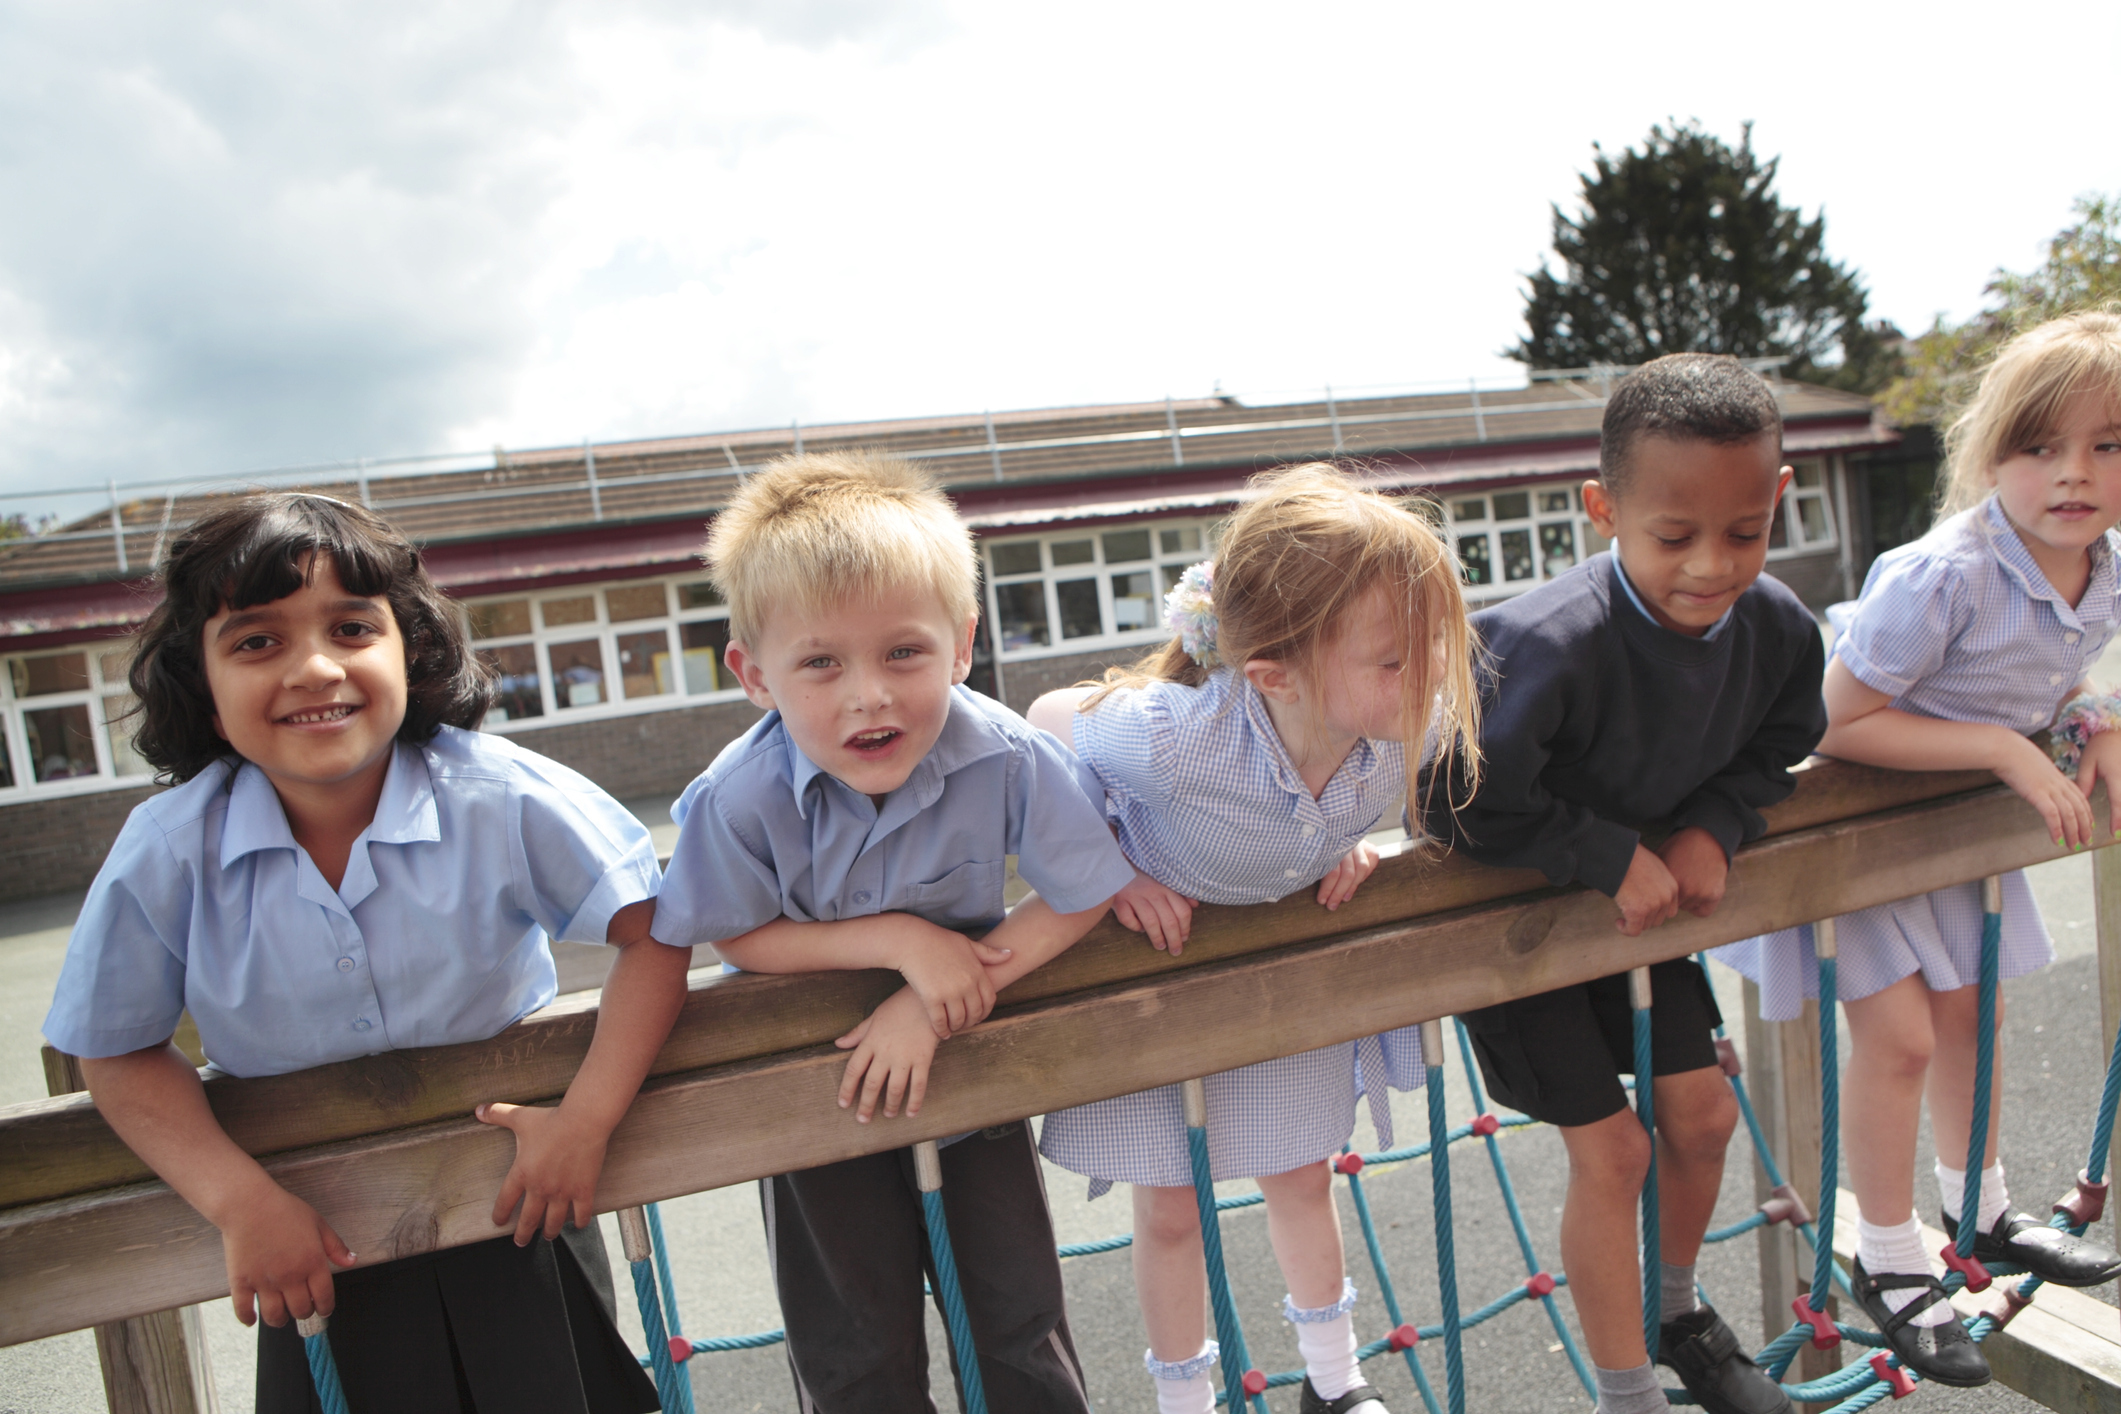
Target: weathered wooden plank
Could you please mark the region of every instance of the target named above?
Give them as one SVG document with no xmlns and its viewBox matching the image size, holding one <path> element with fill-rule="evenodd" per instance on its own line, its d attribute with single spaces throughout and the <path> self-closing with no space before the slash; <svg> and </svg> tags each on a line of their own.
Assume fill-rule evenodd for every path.
<svg viewBox="0 0 2121 1414">
<path fill-rule="evenodd" d="M 573 994 L 487 1042 L 388 1053 L 277 1077 L 209 1079 L 208 1098 L 223 1126 L 241 1147 L 261 1156 L 463 1114 L 485 1100 L 534 1102 L 559 1097 L 582 1061 L 595 1026 L 596 993 Z M 1200 909 L 1192 941 L 1179 959 L 1157 951 L 1109 919 L 1067 952 L 1007 990 L 1010 1005 L 1197 967 L 1287 945 L 1541 890 L 1545 881 L 1535 872 L 1493 870 L 1461 858 L 1407 854 L 1384 862 L 1355 898 L 1332 914 L 1316 906 L 1307 890 L 1277 904 Z M 852 1027 L 900 983 L 891 972 L 729 977 L 703 972 L 692 976 L 685 1009 L 650 1074 L 673 1074 L 828 1042 Z M 0 1208 L 149 1179 L 151 1173 L 122 1145 L 85 1100 L 0 1110 Z M 1906 773 L 1820 760 L 1799 771 L 1794 796 L 1769 812 L 1771 839 L 1801 828 L 1958 794 L 1992 780 L 1986 773 Z"/>
<path fill-rule="evenodd" d="M 1730 939 L 2041 861 L 2058 853 L 2030 808 L 2000 789 L 1769 840 L 1743 853 L 1716 918 L 1682 917 L 1638 940 L 1613 930 L 1611 902 L 1593 894 L 1544 894 L 1336 937 L 1008 1009 L 940 1050 L 929 1105 L 918 1118 L 859 1126 L 832 1104 L 843 1056 L 822 1046 L 652 1081 L 613 1138 L 598 1205 L 610 1209 L 854 1156 L 1316 1047 L 1689 953 Z M 0 1212 L 0 1344 L 24 1340 L 127 1314 L 210 1298 L 223 1284 L 218 1234 L 163 1185 L 148 1183 Z M 279 1180 L 319 1208 L 367 1262 L 492 1236 L 486 1214 L 511 1153 L 510 1136 L 461 1118 L 286 1155 L 268 1164 Z"/>
</svg>

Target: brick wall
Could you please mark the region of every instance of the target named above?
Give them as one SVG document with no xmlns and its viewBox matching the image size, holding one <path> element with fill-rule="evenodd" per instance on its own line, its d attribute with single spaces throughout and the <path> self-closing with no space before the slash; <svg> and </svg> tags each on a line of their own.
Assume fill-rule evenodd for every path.
<svg viewBox="0 0 2121 1414">
<path fill-rule="evenodd" d="M 1036 698 L 1047 692 L 1101 676 L 1108 665 L 1135 662 L 1149 650 L 1142 644 L 1098 653 L 1085 653 L 1005 663 L 1002 667 L 1004 703 L 1019 713 L 1025 712 Z"/>
<path fill-rule="evenodd" d="M 613 796 L 622 799 L 664 793 L 674 795 L 710 764 L 719 751 L 764 715 L 750 703 L 741 701 L 519 731 L 511 735 L 514 742 L 581 772 Z"/>
<path fill-rule="evenodd" d="M 1844 600 L 1839 551 L 1829 551 L 1816 554 L 1796 556 L 1770 562 L 1765 572 L 1781 581 L 1816 612 L 1822 612 L 1827 605 Z"/>
<path fill-rule="evenodd" d="M 59 797 L 0 807 L 0 901 L 12 901 L 83 888 L 91 881 L 133 807 L 156 792 L 156 786 Z"/>
</svg>

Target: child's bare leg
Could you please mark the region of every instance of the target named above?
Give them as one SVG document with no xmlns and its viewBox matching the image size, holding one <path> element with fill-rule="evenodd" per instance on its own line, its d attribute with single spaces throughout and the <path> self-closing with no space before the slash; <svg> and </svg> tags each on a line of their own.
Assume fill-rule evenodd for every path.
<svg viewBox="0 0 2121 1414">
<path fill-rule="evenodd" d="M 1331 1188 L 1332 1172 L 1324 1161 L 1278 1175 L 1256 1179 L 1265 1197 L 1270 1241 L 1288 1288 L 1289 1297 L 1299 1308 L 1315 1308 L 1335 1304 L 1342 1298 L 1345 1269 L 1340 1226 Z"/>
<path fill-rule="evenodd" d="M 1650 1160 L 1650 1145 L 1634 1113 L 1625 1109 L 1592 1124 L 1561 1127 L 1570 1165 L 1560 1244 L 1564 1267 L 1588 1349 L 1597 1367 L 1624 1372 L 1646 1364 L 1649 1358 L 1643 1339 L 1636 1212 Z"/>
<path fill-rule="evenodd" d="M 1976 1049 L 1979 1027 L 1977 986 L 1969 986 L 1942 993 L 1924 990 L 1936 1045 L 1928 1070 L 1926 1089 L 1938 1159 L 1955 1170 L 1965 1165 L 1970 1141 L 1976 1070 Z M 2001 1030 L 2004 1008 L 1999 988 L 1995 1018 L 1999 1042 L 1996 1049 L 1987 1141 L 1982 1168 L 1994 1162 L 2000 1121 Z M 1954 1207 L 1960 1195 L 1949 1195 Z"/>
<path fill-rule="evenodd" d="M 1870 996 L 1844 1002 L 1852 1043 L 1841 1095 L 1845 1161 L 1864 1221 L 1883 1227 L 1901 1225 L 1913 1217 L 1913 1185 L 1922 1096 L 1937 1047 L 1930 992 L 1917 973 Z M 1968 1122 L 1963 1113 L 1957 1122 L 1958 1154 L 1964 1155 Z M 1943 1115 L 1937 1114 L 1939 1142 L 1944 1143 Z"/>
<path fill-rule="evenodd" d="M 1658 1183 L 1661 1260 L 1675 1267 L 1691 1267 L 1695 1262 L 1704 1236 L 1712 1219 L 1723 1180 L 1726 1150 L 1739 1116 L 1736 1100 L 1720 1067 L 1709 1067 L 1654 1079 L 1654 1109 L 1658 1141 Z"/>
<path fill-rule="evenodd" d="M 1178 1362 L 1192 1358 L 1205 1344 L 1207 1287 L 1197 1203 L 1193 1188 L 1137 1185 L 1133 1189 L 1134 1215 L 1133 1270 L 1151 1352 L 1159 1361 Z"/>
</svg>

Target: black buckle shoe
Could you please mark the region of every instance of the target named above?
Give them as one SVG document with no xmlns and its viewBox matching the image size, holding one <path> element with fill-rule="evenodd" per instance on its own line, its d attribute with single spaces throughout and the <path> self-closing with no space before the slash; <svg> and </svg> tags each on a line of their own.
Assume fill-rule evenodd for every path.
<svg viewBox="0 0 2121 1414">
<path fill-rule="evenodd" d="M 1316 1390 L 1306 1374 L 1301 1386 L 1299 1414 L 1390 1414 L 1378 1393 L 1371 1386 L 1359 1383 L 1336 1399 L 1327 1402 Z"/>
<path fill-rule="evenodd" d="M 1696 1309 L 1661 1325 L 1657 1360 L 1675 1371 L 1689 1394 L 1709 1414 L 1789 1414 L 1793 1407 L 1781 1387 L 1744 1352 L 1735 1334 L 1712 1307 L 1703 1302 Z"/>
<path fill-rule="evenodd" d="M 1986 1265 L 2009 1264 L 2019 1266 L 2048 1282 L 2069 1287 L 2097 1286 L 2121 1274 L 2121 1254 L 2091 1239 L 2055 1229 L 2025 1213 L 2004 1212 L 1991 1230 L 1975 1235 L 1971 1255 Z M 1957 1225 L 1946 1215 L 1941 1223 L 1946 1234 L 1955 1235 Z"/>
<path fill-rule="evenodd" d="M 1926 1379 L 1957 1387 L 1977 1387 L 1991 1382 L 1992 1374 L 1985 1358 L 1954 1312 L 1953 1318 L 1935 1326 L 1912 1326 L 1912 1318 L 1933 1304 L 1950 1304 L 1941 1283 L 1927 1272 L 1918 1275 L 1887 1272 L 1873 1277 L 1858 1260 L 1852 1262 L 1851 1289 L 1896 1356 Z M 1895 1313 L 1882 1298 L 1885 1291 L 1927 1288 L 1925 1294 Z"/>
</svg>

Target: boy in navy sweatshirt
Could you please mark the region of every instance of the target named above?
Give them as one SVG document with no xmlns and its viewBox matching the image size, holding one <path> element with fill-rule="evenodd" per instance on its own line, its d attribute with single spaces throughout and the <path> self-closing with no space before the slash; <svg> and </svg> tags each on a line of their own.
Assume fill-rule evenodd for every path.
<svg viewBox="0 0 2121 1414">
<path fill-rule="evenodd" d="M 1721 900 L 1731 853 L 1765 830 L 1759 810 L 1792 792 L 1788 769 L 1810 754 L 1824 731 L 1822 638 L 1813 617 L 1790 590 L 1760 573 L 1789 469 L 1781 464 L 1781 418 L 1771 389 L 1732 358 L 1675 354 L 1645 365 L 1615 387 L 1604 414 L 1598 479 L 1583 485 L 1584 508 L 1613 551 L 1472 618 L 1493 658 L 1484 682 L 1483 780 L 1455 817 L 1439 797 L 1428 828 L 1483 863 L 1541 868 L 1553 884 L 1585 883 L 1616 899 L 1619 931 L 1634 936 L 1684 910 L 1706 917 Z M 1561 1128 L 1571 1165 L 1561 1238 L 1563 1260 L 1597 1374 L 1600 1414 L 1648 1414 L 1668 1408 L 1643 1338 L 1635 1212 L 1651 1153 L 1619 1079 L 1634 1066 L 1625 973 L 1488 1008 L 1465 1016 L 1488 1087 L 1499 1101 Z M 1694 1262 L 1715 1205 L 1737 1108 L 1712 1045 L 1720 1015 L 1700 967 L 1683 958 L 1652 967 L 1652 1026 L 1664 1322 L 1657 1356 L 1710 1414 L 1781 1414 L 1791 1407 L 1777 1385 L 1743 1353 L 1728 1326 L 1695 1296 Z"/>
</svg>

